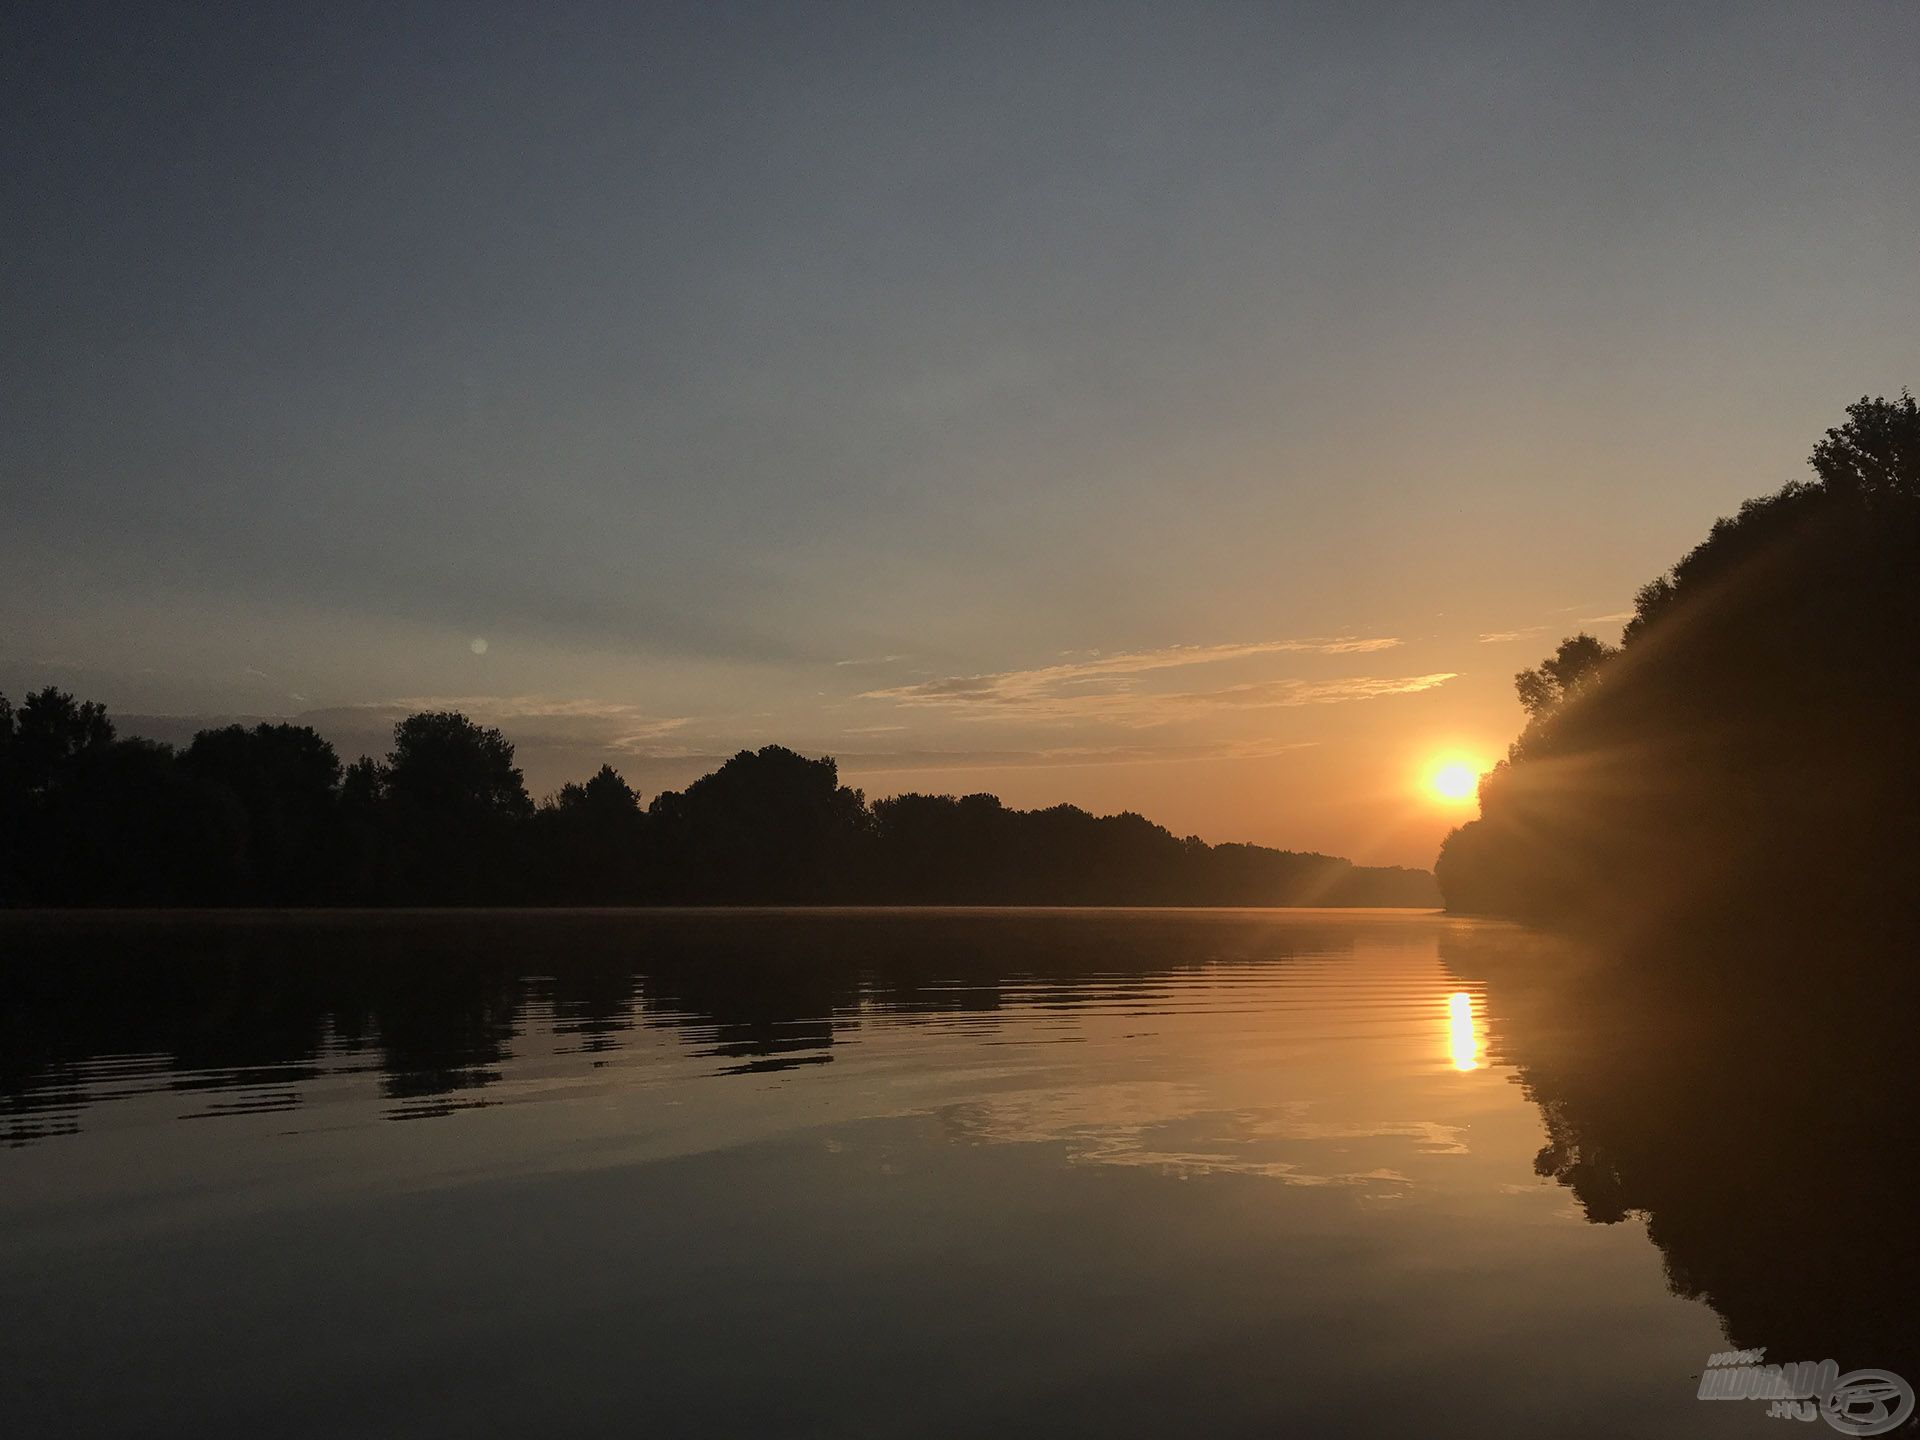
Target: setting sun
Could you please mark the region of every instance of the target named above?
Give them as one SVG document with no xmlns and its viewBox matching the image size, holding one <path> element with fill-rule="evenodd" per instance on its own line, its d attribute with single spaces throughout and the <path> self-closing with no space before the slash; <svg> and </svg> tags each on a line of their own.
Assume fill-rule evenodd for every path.
<svg viewBox="0 0 1920 1440">
<path fill-rule="evenodd" d="M 1475 797 L 1481 773 L 1473 764 L 1459 760 L 1445 760 L 1436 764 L 1429 772 L 1427 782 L 1432 793 L 1440 799 L 1452 802 L 1465 801 Z"/>
</svg>

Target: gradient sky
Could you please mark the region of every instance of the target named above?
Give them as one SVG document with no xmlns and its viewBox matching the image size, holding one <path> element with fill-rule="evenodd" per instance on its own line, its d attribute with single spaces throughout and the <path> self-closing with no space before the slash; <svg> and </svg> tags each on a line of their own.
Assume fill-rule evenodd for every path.
<svg viewBox="0 0 1920 1440">
<path fill-rule="evenodd" d="M 10 5 L 0 23 L 0 285 L 0 691 L 57 682 L 170 739 L 213 717 L 304 717 L 351 755 L 382 751 L 395 713 L 452 704 L 508 730 L 539 794 L 610 759 L 647 793 L 769 740 L 835 756 L 870 796 L 916 788 L 1140 811 L 1176 830 L 1423 866 L 1460 812 L 1421 794 L 1422 768 L 1445 750 L 1491 761 L 1519 727 L 1510 677 L 1579 627 L 1613 638 L 1633 594 L 1743 498 L 1804 474 L 1804 455 L 1849 400 L 1920 383 L 1920 14 L 1900 0 L 1712 4 L 1092 5 Z"/>
</svg>

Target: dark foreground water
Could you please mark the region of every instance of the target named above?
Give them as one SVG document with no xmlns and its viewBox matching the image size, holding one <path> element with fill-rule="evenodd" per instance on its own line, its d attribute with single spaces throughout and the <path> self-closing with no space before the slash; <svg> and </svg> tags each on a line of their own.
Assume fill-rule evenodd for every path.
<svg viewBox="0 0 1920 1440">
<path fill-rule="evenodd" d="M 1849 1368 L 1909 1364 L 1915 1275 L 1910 1211 L 1910 1062 L 1716 1009 L 1519 929 L 1422 915 L 1349 912 L 784 912 L 526 914 L 0 919 L 0 1321 L 0 1432 L 12 1436 L 1476 1435 L 1633 1437 L 1782 1434 L 1763 1403 L 1695 1399 L 1707 1355 L 1736 1343 Z"/>
</svg>

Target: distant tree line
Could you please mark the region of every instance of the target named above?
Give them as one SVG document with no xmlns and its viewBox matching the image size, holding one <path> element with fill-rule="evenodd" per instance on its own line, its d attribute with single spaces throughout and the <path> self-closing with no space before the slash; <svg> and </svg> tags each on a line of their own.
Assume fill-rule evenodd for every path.
<svg viewBox="0 0 1920 1440">
<path fill-rule="evenodd" d="M 0 897 L 7 905 L 790 904 L 843 903 L 1141 905 L 1436 905 L 1439 897 L 1426 871 L 1358 867 L 1334 857 L 1180 838 L 1134 813 L 1099 817 L 1065 804 L 1041 811 L 1011 811 L 993 796 L 905 795 L 873 802 L 839 782 L 836 763 L 775 746 L 738 754 L 682 791 L 663 791 L 647 805 L 611 766 L 535 805 L 504 735 L 453 711 L 413 714 L 396 725 L 391 753 L 343 766 L 332 745 L 309 727 L 268 723 L 203 730 L 184 748 L 118 735 L 102 706 L 47 687 L 14 706 L 0 696 Z"/>
<path fill-rule="evenodd" d="M 1920 907 L 1920 408 L 1909 393 L 1896 400 L 1862 398 L 1812 450 L 1813 478 L 1746 503 L 1667 573 L 1641 589 L 1619 648 L 1579 634 L 1516 683 L 1528 719 L 1523 733 L 1480 787 L 1482 817 L 1449 835 L 1435 868 L 1450 909 L 1642 926 L 1680 919 L 1898 923 Z"/>
</svg>

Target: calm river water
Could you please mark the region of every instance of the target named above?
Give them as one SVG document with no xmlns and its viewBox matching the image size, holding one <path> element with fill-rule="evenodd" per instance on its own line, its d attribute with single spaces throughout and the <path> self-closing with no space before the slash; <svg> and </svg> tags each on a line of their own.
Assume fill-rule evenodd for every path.
<svg viewBox="0 0 1920 1440">
<path fill-rule="evenodd" d="M 1911 1292 L 1881 1306 L 1838 1266 L 1910 1246 L 1902 1208 L 1823 1178 L 1788 1153 L 1808 1093 L 1805 1073 L 1768 1098 L 1774 1066 L 1651 1017 L 1685 1008 L 1596 979 L 1593 958 L 1515 927 L 1396 912 L 814 912 L 6 918 L 0 926 L 0 1284 L 6 1333 L 0 1412 L 8 1436 L 949 1435 L 1773 1435 L 1764 1403 L 1697 1400 L 1706 1357 L 1738 1340 L 1785 1360 L 1837 1358 L 1842 1369 L 1903 1363 Z"/>
</svg>

